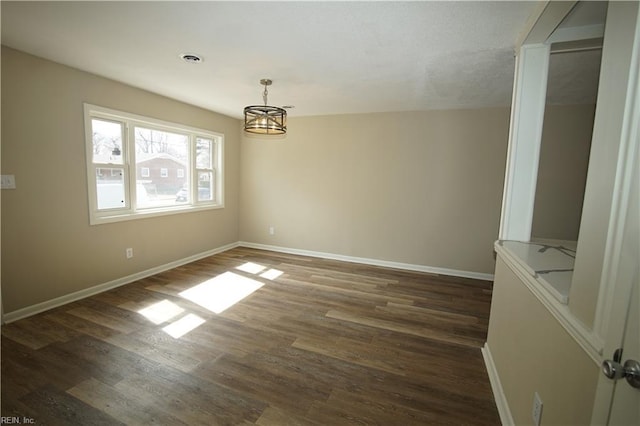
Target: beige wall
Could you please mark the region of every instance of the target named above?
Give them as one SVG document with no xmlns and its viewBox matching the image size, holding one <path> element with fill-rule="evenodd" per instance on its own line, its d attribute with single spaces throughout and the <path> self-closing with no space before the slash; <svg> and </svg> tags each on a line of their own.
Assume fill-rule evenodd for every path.
<svg viewBox="0 0 640 426">
<path fill-rule="evenodd" d="M 538 392 L 543 402 L 542 426 L 561 425 L 586 425 L 590 423 L 591 414 L 599 372 L 599 368 L 499 256 L 497 261 L 487 342 L 515 424 L 519 426 L 533 425 L 532 412 L 534 392 Z"/>
<path fill-rule="evenodd" d="M 594 117 L 595 105 L 547 105 L 545 111 L 532 227 L 532 238 L 538 238 L 577 241 L 585 187 Z"/>
<path fill-rule="evenodd" d="M 17 190 L 2 190 L 2 299 L 6 313 L 213 249 L 238 240 L 239 136 L 239 121 L 112 81 L 2 47 L 2 174 L 15 174 Z M 167 216 L 94 226 L 89 225 L 83 118 L 83 102 L 219 132 L 225 133 L 225 209 Z M 126 247 L 134 248 L 135 257 L 128 261 L 123 253 Z"/>
<path fill-rule="evenodd" d="M 244 241 L 351 256 L 491 274 L 494 269 L 492 242 L 497 239 L 508 134 L 509 109 L 461 110 L 345 115 L 289 119 L 287 137 L 278 141 L 243 137 L 241 150 L 242 162 L 241 179 L 240 238 Z M 275 226 L 275 235 L 269 235 L 269 226 Z"/>
<path fill-rule="evenodd" d="M 17 189 L 2 192 L 2 267 L 3 301 L 7 313 L 156 267 L 240 240 L 358 257 L 491 274 L 494 269 L 492 243 L 497 237 L 509 118 L 508 109 L 493 109 L 348 115 L 290 119 L 288 137 L 275 141 L 242 136 L 239 121 L 3 47 L 2 54 L 2 173 L 16 175 Z M 176 215 L 94 226 L 89 226 L 82 106 L 84 102 L 225 133 L 225 209 Z M 126 247 L 134 247 L 135 257 L 128 261 L 123 254 Z M 275 226 L 276 235 L 269 235 L 269 226 Z"/>
</svg>

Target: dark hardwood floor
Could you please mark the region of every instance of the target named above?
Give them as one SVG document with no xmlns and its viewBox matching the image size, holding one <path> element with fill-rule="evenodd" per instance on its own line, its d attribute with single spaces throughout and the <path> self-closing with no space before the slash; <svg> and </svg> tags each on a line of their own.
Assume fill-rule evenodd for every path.
<svg viewBox="0 0 640 426">
<path fill-rule="evenodd" d="M 480 350 L 486 338 L 492 286 L 490 282 L 425 274 L 242 248 L 237 248 L 2 327 L 2 416 L 20 416 L 48 425 L 156 424 L 219 425 L 500 425 L 499 419 Z M 251 294 L 221 312 L 225 305 L 243 297 L 230 291 L 239 289 Z"/>
</svg>

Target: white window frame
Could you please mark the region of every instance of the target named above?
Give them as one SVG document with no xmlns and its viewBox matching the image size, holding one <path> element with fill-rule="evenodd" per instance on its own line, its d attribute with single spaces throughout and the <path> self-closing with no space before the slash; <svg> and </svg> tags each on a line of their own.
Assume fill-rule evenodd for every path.
<svg viewBox="0 0 640 426">
<path fill-rule="evenodd" d="M 90 224 L 94 225 L 204 210 L 224 208 L 224 172 L 223 168 L 224 150 L 224 134 L 116 110 L 85 103 L 84 108 L 85 136 Z M 196 197 L 192 197 L 189 203 L 172 206 L 152 208 L 136 208 L 136 169 L 134 128 L 138 126 L 149 127 L 163 131 L 174 132 L 188 135 L 189 141 L 189 168 L 184 172 L 189 178 L 191 187 L 189 193 L 195 193 L 198 184 L 197 179 L 195 149 L 197 138 L 205 138 L 213 141 L 212 165 L 216 181 L 215 196 L 213 200 L 198 201 Z M 123 131 L 122 140 L 122 164 L 93 163 L 92 119 L 97 119 L 118 122 L 122 124 Z M 123 207 L 99 210 L 97 206 L 97 192 L 96 169 L 113 167 L 124 168 L 125 192 L 126 200 Z"/>
</svg>

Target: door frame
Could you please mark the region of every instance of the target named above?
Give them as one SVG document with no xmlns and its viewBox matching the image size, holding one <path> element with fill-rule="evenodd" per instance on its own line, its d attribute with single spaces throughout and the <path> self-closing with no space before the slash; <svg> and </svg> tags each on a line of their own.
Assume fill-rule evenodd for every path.
<svg viewBox="0 0 640 426">
<path fill-rule="evenodd" d="M 602 283 L 609 283 L 608 296 L 604 298 L 605 304 L 602 308 L 602 321 L 604 344 L 603 358 L 611 358 L 615 349 L 622 348 L 632 286 L 632 282 L 626 279 L 624 271 L 637 266 L 640 256 L 638 252 L 638 241 L 631 245 L 635 253 L 626 252 L 624 237 L 632 225 L 631 221 L 639 219 L 630 217 L 632 193 L 636 195 L 640 192 L 640 183 L 637 178 L 640 165 L 640 8 L 638 8 L 635 24 L 635 32 L 632 51 L 631 65 L 623 123 L 621 145 L 618 154 L 618 163 L 611 218 L 609 225 L 609 238 L 607 242 L 605 264 Z M 592 415 L 592 424 L 607 424 L 614 390 L 616 383 L 601 374 L 598 381 Z M 631 237 L 640 239 L 640 234 Z M 602 294 L 605 289 L 601 289 L 601 299 Z"/>
</svg>

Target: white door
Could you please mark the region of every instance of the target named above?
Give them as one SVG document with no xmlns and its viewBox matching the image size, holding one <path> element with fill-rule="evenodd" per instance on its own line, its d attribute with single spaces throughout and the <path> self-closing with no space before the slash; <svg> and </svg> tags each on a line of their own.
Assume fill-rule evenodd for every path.
<svg viewBox="0 0 640 426">
<path fill-rule="evenodd" d="M 640 387 L 634 387 L 623 378 L 616 381 L 610 413 L 609 426 L 621 426 L 640 425 Z M 635 284 L 632 293 L 631 306 L 628 318 L 627 326 L 623 345 L 622 358 L 622 364 L 631 362 L 631 360 L 640 361 L 640 289 L 638 283 L 638 268 L 636 268 L 635 279 Z M 640 386 L 640 370 L 636 380 L 636 386 Z"/>
<path fill-rule="evenodd" d="M 615 260 L 612 264 L 609 283 L 614 289 L 606 330 L 603 369 L 598 384 L 592 420 L 593 425 L 628 426 L 640 426 L 640 364 L 633 364 L 634 361 L 640 362 L 640 107 L 640 25 L 636 25 L 631 77 L 628 89 L 628 120 L 622 131 L 625 139 L 618 164 L 618 176 L 616 184 L 618 216 L 610 229 L 614 236 L 607 250 Z M 625 373 L 625 362 L 631 380 L 620 376 Z M 605 372 L 618 377 L 610 378 L 606 377 Z M 619 356 L 613 356 L 616 349 L 620 352 Z M 636 22 L 640 23 L 640 10 Z M 635 368 L 638 374 L 633 380 Z"/>
<path fill-rule="evenodd" d="M 618 360 L 623 367 L 622 372 L 628 376 L 615 381 L 609 417 L 608 425 L 615 426 L 640 425 L 640 235 L 640 95 L 640 75 L 636 74 L 635 89 L 630 93 L 633 107 L 632 120 L 628 128 L 630 141 L 626 162 L 627 178 L 628 186 L 622 185 L 622 193 L 628 193 L 626 216 L 621 222 L 619 229 L 623 230 L 621 236 L 620 259 L 616 269 L 616 297 L 628 297 L 628 308 L 621 346 L 622 350 Z M 615 328 L 616 322 L 613 317 L 610 325 Z"/>
<path fill-rule="evenodd" d="M 640 282 L 640 252 L 639 248 L 640 232 L 640 198 L 638 194 L 640 190 L 640 177 L 638 171 L 640 160 L 640 156 L 636 155 L 635 170 L 633 180 L 635 184 L 630 195 L 630 201 L 626 223 L 624 229 L 621 259 L 618 269 L 618 282 L 623 289 L 630 286 L 629 305 L 624 335 L 617 367 L 621 373 L 629 377 L 621 377 L 614 382 L 613 395 L 607 424 L 611 426 L 623 426 L 640 425 Z"/>
</svg>

